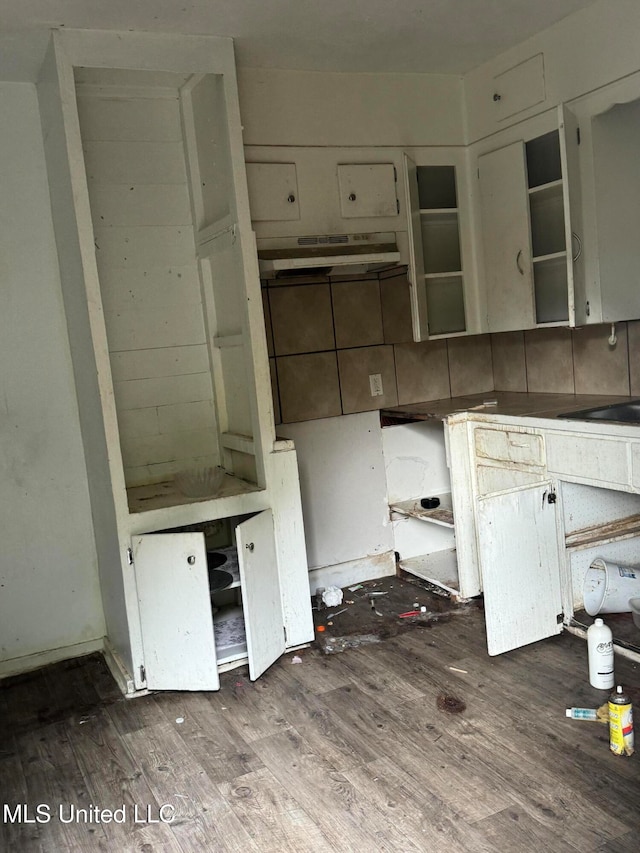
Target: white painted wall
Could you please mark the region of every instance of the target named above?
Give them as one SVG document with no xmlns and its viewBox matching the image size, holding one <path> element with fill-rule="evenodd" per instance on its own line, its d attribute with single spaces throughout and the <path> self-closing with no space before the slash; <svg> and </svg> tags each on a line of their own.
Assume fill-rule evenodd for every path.
<svg viewBox="0 0 640 853">
<path fill-rule="evenodd" d="M 0 166 L 0 286 L 3 292 L 0 319 L 0 514 L 2 521 L 2 546 L 0 550 L 0 662 L 104 637 L 105 629 L 100 594 L 86 475 L 53 234 L 39 116 L 35 88 L 28 83 L 1 83 Z"/>
<path fill-rule="evenodd" d="M 640 30 L 640 4 L 635 0 L 602 0 L 568 17 L 469 73 L 464 79 L 464 95 L 467 117 L 467 141 L 472 142 L 514 123 L 584 94 L 638 70 L 639 65 L 638 34 Z M 499 105 L 493 102 L 493 95 L 496 90 L 494 77 L 541 52 L 544 54 L 544 74 L 546 97 L 544 101 L 504 121 L 498 121 Z"/>
<path fill-rule="evenodd" d="M 284 425 L 278 431 L 294 440 L 298 457 L 308 562 L 310 569 L 345 563 L 365 557 L 378 555 L 393 550 L 393 539 L 386 496 L 386 480 L 378 411 Z"/>
<path fill-rule="evenodd" d="M 239 93 L 245 145 L 280 146 L 409 146 L 432 145 L 458 145 L 463 143 L 462 79 L 451 75 L 326 73 L 274 70 L 240 69 L 238 77 Z"/>
</svg>

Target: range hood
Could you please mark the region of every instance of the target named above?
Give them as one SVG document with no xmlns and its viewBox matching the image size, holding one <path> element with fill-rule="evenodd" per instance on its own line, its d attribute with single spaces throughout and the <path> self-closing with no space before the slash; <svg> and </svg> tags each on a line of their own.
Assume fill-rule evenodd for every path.
<svg viewBox="0 0 640 853">
<path fill-rule="evenodd" d="M 282 271 L 355 266 L 365 269 L 399 263 L 400 259 L 395 232 L 342 235 L 327 235 L 284 238 L 274 238 L 258 239 L 257 244 L 260 273 L 277 273 Z"/>
</svg>

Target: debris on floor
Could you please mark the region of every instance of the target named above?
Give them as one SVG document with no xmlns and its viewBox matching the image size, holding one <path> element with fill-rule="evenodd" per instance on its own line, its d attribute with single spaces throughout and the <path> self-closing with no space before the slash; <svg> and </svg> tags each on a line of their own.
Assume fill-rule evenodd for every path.
<svg viewBox="0 0 640 853">
<path fill-rule="evenodd" d="M 438 709 L 449 713 L 456 714 L 461 713 L 466 709 L 466 705 L 465 701 L 454 695 L 440 693 L 438 696 L 436 702 Z"/>
<path fill-rule="evenodd" d="M 324 606 L 323 595 L 327 590 L 316 589 L 313 612 L 316 632 L 316 645 L 327 654 L 334 654 L 365 643 L 375 642 L 418 628 L 430 628 L 482 606 L 479 600 L 456 602 L 432 589 L 432 585 L 415 578 L 389 576 L 353 585 L 339 591 L 350 596 L 343 595 L 340 609 Z"/>
</svg>

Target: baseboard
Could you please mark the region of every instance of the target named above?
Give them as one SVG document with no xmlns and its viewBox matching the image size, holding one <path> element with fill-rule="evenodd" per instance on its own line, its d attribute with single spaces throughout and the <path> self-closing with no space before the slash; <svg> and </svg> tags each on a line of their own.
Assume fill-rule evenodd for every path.
<svg viewBox="0 0 640 853">
<path fill-rule="evenodd" d="M 108 638 L 104 638 L 103 654 L 106 663 L 113 677 L 122 693 L 127 697 L 141 695 L 149 691 L 136 691 L 135 685 L 133 677 L 126 667 L 121 657 L 118 653 L 112 646 Z"/>
<path fill-rule="evenodd" d="M 331 566 L 316 568 L 309 571 L 310 590 L 313 596 L 317 587 L 325 587 L 334 586 L 343 587 L 369 580 L 373 580 L 380 577 L 396 575 L 396 563 L 394 550 L 382 554 L 364 557 L 359 559 Z"/>
<path fill-rule="evenodd" d="M 104 649 L 104 638 L 100 637 L 92 640 L 28 655 L 3 661 L 0 662 L 0 679 L 23 673 L 65 660 L 87 655 Z"/>
</svg>

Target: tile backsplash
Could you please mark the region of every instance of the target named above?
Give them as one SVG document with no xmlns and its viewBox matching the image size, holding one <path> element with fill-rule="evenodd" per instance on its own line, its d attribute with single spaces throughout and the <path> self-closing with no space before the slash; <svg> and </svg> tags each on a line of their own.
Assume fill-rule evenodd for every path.
<svg viewBox="0 0 640 853">
<path fill-rule="evenodd" d="M 412 340 L 409 282 L 404 271 L 396 269 L 376 274 L 331 277 L 319 275 L 262 282 L 276 422 L 289 423 L 495 390 L 559 393 L 640 395 L 640 321 L 616 323 L 616 345 L 609 345 L 610 325 L 591 326 L 572 330 L 560 327 L 460 337 L 417 343 Z"/>
</svg>

